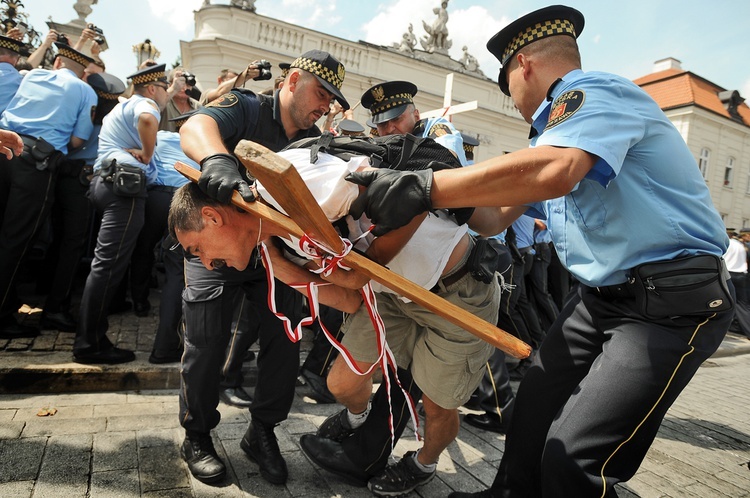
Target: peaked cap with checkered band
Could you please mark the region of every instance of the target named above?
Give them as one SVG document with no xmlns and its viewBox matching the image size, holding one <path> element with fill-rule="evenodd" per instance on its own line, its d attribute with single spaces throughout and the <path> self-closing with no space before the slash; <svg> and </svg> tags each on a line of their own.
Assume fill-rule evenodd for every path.
<svg viewBox="0 0 750 498">
<path fill-rule="evenodd" d="M 553 5 L 532 12 L 516 20 L 504 28 L 488 41 L 487 48 L 501 63 L 501 67 L 498 79 L 498 84 L 502 92 L 510 96 L 505 69 L 512 56 L 522 48 L 538 40 L 552 36 L 561 35 L 567 35 L 576 38 L 580 35 L 584 27 L 584 18 L 581 12 L 573 8 L 561 5 Z"/>
<path fill-rule="evenodd" d="M 387 122 L 403 114 L 409 104 L 413 103 L 413 99 L 418 90 L 416 85 L 412 83 L 404 81 L 390 81 L 375 85 L 366 91 L 365 91 L 361 98 L 362 106 L 370 110 L 372 115 L 372 121 L 375 125 Z"/>
<path fill-rule="evenodd" d="M 0 48 L 7 49 L 20 54 L 23 48 L 23 42 L 19 41 L 12 38 L 0 35 Z"/>
<path fill-rule="evenodd" d="M 128 79 L 132 81 L 133 85 L 140 85 L 153 82 L 160 82 L 169 83 L 166 74 L 166 64 L 157 64 L 159 65 L 148 66 L 128 76 Z"/>
<path fill-rule="evenodd" d="M 319 50 L 311 50 L 306 52 L 292 62 L 290 68 L 298 68 L 313 74 L 327 90 L 333 94 L 345 111 L 351 107 L 341 92 L 341 88 L 346 74 L 344 65 L 337 59 L 327 52 Z"/>
<path fill-rule="evenodd" d="M 57 49 L 56 57 L 58 56 L 67 58 L 85 67 L 94 62 L 94 59 L 74 49 L 66 44 L 58 42 L 53 43 Z"/>
</svg>

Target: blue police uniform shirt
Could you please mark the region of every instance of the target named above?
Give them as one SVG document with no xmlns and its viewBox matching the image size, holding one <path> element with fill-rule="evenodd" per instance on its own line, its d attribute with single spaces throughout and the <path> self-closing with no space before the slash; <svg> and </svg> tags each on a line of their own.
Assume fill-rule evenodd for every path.
<svg viewBox="0 0 750 498">
<path fill-rule="evenodd" d="M 21 75 L 12 64 L 5 62 L 0 62 L 0 115 L 4 111 L 15 94 L 20 84 L 23 77 Z"/>
<path fill-rule="evenodd" d="M 101 129 L 101 125 L 94 125 L 94 128 L 90 136 L 83 145 L 79 148 L 71 150 L 67 156 L 67 159 L 72 160 L 83 160 L 86 165 L 93 165 L 97 159 L 98 141 L 99 134 Z"/>
<path fill-rule="evenodd" d="M 552 102 L 544 101 L 534 115 L 532 126 L 538 134 L 532 138 L 531 147 L 550 146 L 578 148 L 598 157 L 595 165 L 570 193 L 562 197 L 530 205 L 547 223 L 561 261 L 575 277 L 588 286 L 605 286 L 626 282 L 630 269 L 642 263 L 698 254 L 724 255 L 729 243 L 722 220 L 714 207 L 707 187 L 694 159 L 680 134 L 650 96 L 629 80 L 607 73 L 574 70 L 564 76 L 551 93 Z"/>
<path fill-rule="evenodd" d="M 160 119 L 160 112 L 156 103 L 152 100 L 136 93 L 127 100 L 118 104 L 113 110 L 104 117 L 102 126 L 99 136 L 98 156 L 94 168 L 95 172 L 99 170 L 104 160 L 115 159 L 117 163 L 140 167 L 146 172 L 147 184 L 152 185 L 156 179 L 156 169 L 153 160 L 147 165 L 140 162 L 125 149 L 142 149 L 142 144 L 138 131 L 138 122 L 141 114 L 149 114 L 155 117 L 158 123 Z"/>
<path fill-rule="evenodd" d="M 552 237 L 548 229 L 540 230 L 535 228 L 534 235 L 534 239 L 535 243 L 542 244 L 547 244 L 552 242 Z"/>
<path fill-rule="evenodd" d="M 420 120 L 415 129 L 415 134 L 419 136 L 431 138 L 441 145 L 453 151 L 462 166 L 466 166 L 467 162 L 463 145 L 463 140 L 459 131 L 446 119 L 442 117 L 435 117 Z"/>
<path fill-rule="evenodd" d="M 0 127 L 37 138 L 42 137 L 57 150 L 66 154 L 72 136 L 85 140 L 89 138 L 93 129 L 92 117 L 97 103 L 97 97 L 93 89 L 68 68 L 62 68 L 57 70 L 35 69 L 29 72 L 23 79 L 16 93 L 3 113 L 0 123 Z"/>
<path fill-rule="evenodd" d="M 174 164 L 178 161 L 185 163 L 197 170 L 200 170 L 199 164 L 187 157 L 181 148 L 180 143 L 180 137 L 179 133 L 167 131 L 159 131 L 157 134 L 157 144 L 154 153 L 154 157 L 153 161 L 156 168 L 156 176 L 155 185 L 161 185 L 173 187 L 179 187 L 189 182 L 189 180 L 174 168 Z"/>
<path fill-rule="evenodd" d="M 534 218 L 524 214 L 519 217 L 512 225 L 516 235 L 516 244 L 517 248 L 522 249 L 533 246 L 534 242 L 533 231 L 534 233 Z"/>
</svg>

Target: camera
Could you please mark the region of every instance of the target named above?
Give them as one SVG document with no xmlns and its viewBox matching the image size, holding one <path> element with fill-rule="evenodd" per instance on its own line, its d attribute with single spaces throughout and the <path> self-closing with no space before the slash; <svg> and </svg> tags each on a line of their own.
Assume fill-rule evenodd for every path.
<svg viewBox="0 0 750 498">
<path fill-rule="evenodd" d="M 63 33 L 57 33 L 57 41 L 60 43 L 71 46 L 71 43 L 68 37 Z"/>
<path fill-rule="evenodd" d="M 97 27 L 90 23 L 86 26 L 95 32 L 98 36 L 93 39 L 94 41 L 100 45 L 104 44 L 105 43 L 104 36 L 102 29 Z"/>
<path fill-rule="evenodd" d="M 271 67 L 271 63 L 266 60 L 261 60 L 256 63 L 256 67 L 260 70 L 260 74 L 256 77 L 252 79 L 256 80 L 254 81 L 269 80 L 272 78 Z"/>
<path fill-rule="evenodd" d="M 182 73 L 182 75 L 185 79 L 187 86 L 191 86 L 192 87 L 196 86 L 196 80 L 195 75 L 186 71 Z"/>
</svg>

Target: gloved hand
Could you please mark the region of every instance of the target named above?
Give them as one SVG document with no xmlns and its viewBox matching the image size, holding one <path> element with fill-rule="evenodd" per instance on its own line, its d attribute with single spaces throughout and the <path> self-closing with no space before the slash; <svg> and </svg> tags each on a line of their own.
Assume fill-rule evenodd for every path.
<svg viewBox="0 0 750 498">
<path fill-rule="evenodd" d="M 209 155 L 201 161 L 201 167 L 202 173 L 198 182 L 199 187 L 209 196 L 221 202 L 226 204 L 230 202 L 233 190 L 237 190 L 245 201 L 252 202 L 256 200 L 256 196 L 248 183 L 244 180 L 239 171 L 239 163 L 236 157 L 230 154 L 222 153 Z"/>
<path fill-rule="evenodd" d="M 421 213 L 432 209 L 430 194 L 433 176 L 432 170 L 428 169 L 417 171 L 399 171 L 388 169 L 378 169 L 351 173 L 345 179 L 351 182 L 368 188 L 352 203 L 349 213 L 356 219 L 360 217 L 363 212 L 371 219 L 375 226 L 372 232 L 374 236 L 380 236 L 392 230 L 405 225 L 411 221 L 413 217 Z"/>
</svg>

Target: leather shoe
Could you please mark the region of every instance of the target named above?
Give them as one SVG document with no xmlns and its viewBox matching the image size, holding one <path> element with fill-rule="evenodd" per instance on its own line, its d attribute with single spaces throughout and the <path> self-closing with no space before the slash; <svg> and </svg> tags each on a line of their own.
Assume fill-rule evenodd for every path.
<svg viewBox="0 0 750 498">
<path fill-rule="evenodd" d="M 138 317 L 147 317 L 151 308 L 150 301 L 134 301 L 133 306 L 134 314 Z"/>
<path fill-rule="evenodd" d="M 78 352 L 74 352 L 74 361 L 78 363 L 89 364 L 117 364 L 130 362 L 135 360 L 135 355 L 132 351 L 115 347 L 116 346 L 110 346 L 102 350 L 94 350 L 90 348 Z"/>
<path fill-rule="evenodd" d="M 40 333 L 40 330 L 34 327 L 25 325 L 19 324 L 14 320 L 0 326 L 0 339 L 6 339 L 29 338 L 37 337 Z"/>
<path fill-rule="evenodd" d="M 340 477 L 346 482 L 352 485 L 360 487 L 365 487 L 370 477 L 367 473 L 351 461 L 344 451 L 341 443 L 311 434 L 305 434 L 300 439 L 300 447 L 305 455 L 314 463 L 325 470 Z"/>
<path fill-rule="evenodd" d="M 152 351 L 148 359 L 149 363 L 154 364 L 162 364 L 180 362 L 182 355 L 182 350 L 177 350 L 164 353 L 160 353 L 156 351 Z"/>
<path fill-rule="evenodd" d="M 466 414 L 464 417 L 464 422 L 471 426 L 484 430 L 501 434 L 505 434 L 505 430 L 502 424 L 501 418 L 497 415 L 493 413 L 484 413 L 482 414 Z"/>
<path fill-rule="evenodd" d="M 240 443 L 241 448 L 251 460 L 255 461 L 258 465 L 261 476 L 269 482 L 273 484 L 284 484 L 288 477 L 288 471 L 286 463 L 281 455 L 277 440 L 274 431 L 274 426 L 267 426 L 257 421 L 252 420 L 246 433 L 243 437 Z"/>
<path fill-rule="evenodd" d="M 180 451 L 182 457 L 186 462 L 191 473 L 198 480 L 205 483 L 210 483 L 218 481 L 224 478 L 226 474 L 226 468 L 224 464 L 218 456 L 213 445 L 210 435 L 204 435 L 194 438 L 186 438 L 181 446 Z"/>
<path fill-rule="evenodd" d="M 228 388 L 221 391 L 219 395 L 221 401 L 229 405 L 242 408 L 247 408 L 251 406 L 253 399 L 241 386 L 236 388 Z"/>
<path fill-rule="evenodd" d="M 331 404 L 337 402 L 334 396 L 328 389 L 326 379 L 319 375 L 306 369 L 301 369 L 300 374 L 312 391 L 311 397 L 319 403 L 324 404 Z"/>
<path fill-rule="evenodd" d="M 67 310 L 55 313 L 49 312 L 43 312 L 40 319 L 40 327 L 43 329 L 51 329 L 63 332 L 76 332 L 76 323 L 72 315 Z"/>
</svg>

